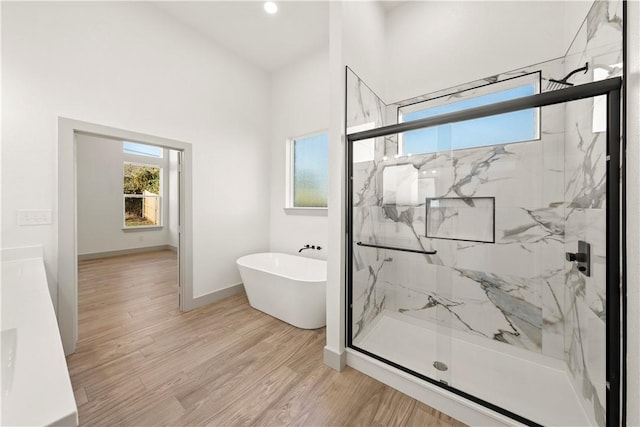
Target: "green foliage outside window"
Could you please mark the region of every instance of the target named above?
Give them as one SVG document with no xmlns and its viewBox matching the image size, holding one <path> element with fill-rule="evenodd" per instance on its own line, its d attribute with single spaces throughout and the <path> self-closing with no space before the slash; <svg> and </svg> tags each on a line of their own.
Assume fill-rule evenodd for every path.
<svg viewBox="0 0 640 427">
<path fill-rule="evenodd" d="M 126 163 L 124 166 L 124 194 L 142 194 L 146 191 L 154 194 L 159 195 L 160 191 L 160 169 L 156 167 L 135 165 Z"/>
<path fill-rule="evenodd" d="M 158 204 L 158 197 L 160 194 L 160 168 L 152 166 L 146 166 L 124 163 L 124 176 L 123 189 L 125 195 L 146 195 L 152 197 L 125 197 L 125 225 L 129 227 L 136 226 L 155 225 L 159 225 Z"/>
</svg>

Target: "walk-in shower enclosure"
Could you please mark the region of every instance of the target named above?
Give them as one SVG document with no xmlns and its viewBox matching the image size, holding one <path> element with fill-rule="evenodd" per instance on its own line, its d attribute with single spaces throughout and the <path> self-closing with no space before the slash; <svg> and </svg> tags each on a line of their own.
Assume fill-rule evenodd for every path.
<svg viewBox="0 0 640 427">
<path fill-rule="evenodd" d="M 622 2 L 595 2 L 567 56 L 387 106 L 349 67 L 346 71 L 347 197 L 347 346 L 362 353 L 528 425 L 596 426 L 619 425 L 621 404 L 620 299 L 621 232 L 620 227 L 621 164 Z M 573 85 L 551 83 L 586 65 L 569 80 Z"/>
</svg>

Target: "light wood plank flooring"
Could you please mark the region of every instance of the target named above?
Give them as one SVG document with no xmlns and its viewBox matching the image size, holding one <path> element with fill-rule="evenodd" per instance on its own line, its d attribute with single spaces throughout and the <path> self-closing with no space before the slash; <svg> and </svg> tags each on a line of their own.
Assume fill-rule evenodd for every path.
<svg viewBox="0 0 640 427">
<path fill-rule="evenodd" d="M 294 425 L 317 426 L 333 425 L 398 426 L 464 426 L 461 423 L 351 368 L 339 373 L 325 366 L 322 361 L 325 328 L 311 331 L 298 329 L 251 308 L 242 294 L 187 313 L 178 310 L 175 254 L 167 250 L 132 255 L 79 262 L 79 339 L 76 352 L 67 358 L 82 425 L 118 425 L 141 426 L 174 425 Z"/>
</svg>

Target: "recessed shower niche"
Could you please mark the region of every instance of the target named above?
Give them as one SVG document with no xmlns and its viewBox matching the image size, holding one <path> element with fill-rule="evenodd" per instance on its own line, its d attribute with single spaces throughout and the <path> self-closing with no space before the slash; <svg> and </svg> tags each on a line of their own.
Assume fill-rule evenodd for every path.
<svg viewBox="0 0 640 427">
<path fill-rule="evenodd" d="M 587 44 L 572 47 L 567 56 L 389 105 L 385 104 L 353 71 L 347 68 L 347 195 L 347 347 L 527 425 L 606 426 L 619 424 L 620 386 L 620 224 L 619 173 L 620 155 L 620 105 L 622 34 L 604 23 L 590 27 L 596 33 L 577 38 Z M 420 111 L 420 103 L 432 100 L 469 100 L 488 94 L 495 82 L 508 81 L 517 76 L 538 76 L 532 92 L 486 105 L 450 111 L 410 121 L 388 122 L 409 104 L 412 112 Z M 514 119 L 513 111 L 530 112 L 519 116 L 530 130 L 510 140 L 503 127 L 500 141 L 473 146 L 473 127 Z M 611 59 L 610 67 L 599 65 L 597 75 L 592 71 L 573 74 L 571 86 L 553 83 L 596 57 Z M 590 244 L 590 276 L 584 275 L 577 254 L 579 240 Z M 593 127 L 594 101 L 600 110 L 605 99 L 606 123 Z M 593 7 L 587 22 L 602 20 L 602 8 Z M 458 129 L 466 129 L 466 135 L 452 135 Z M 421 149 L 421 138 L 430 138 Z M 491 134 L 486 128 L 477 134 Z"/>
<path fill-rule="evenodd" d="M 425 237 L 432 238 L 476 242 L 495 243 L 495 197 L 443 197 L 441 198 L 427 198 L 425 203 L 426 211 L 426 226 Z"/>
</svg>

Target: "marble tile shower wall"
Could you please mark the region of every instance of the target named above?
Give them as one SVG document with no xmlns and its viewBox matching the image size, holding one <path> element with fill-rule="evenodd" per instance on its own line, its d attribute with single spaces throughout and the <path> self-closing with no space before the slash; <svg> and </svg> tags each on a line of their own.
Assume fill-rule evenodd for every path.
<svg viewBox="0 0 640 427">
<path fill-rule="evenodd" d="M 601 121 L 606 113 L 606 99 L 602 98 L 589 101 L 570 103 L 566 105 L 566 167 L 565 198 L 567 205 L 565 229 L 566 251 L 575 252 L 578 239 L 591 243 L 592 271 L 590 278 L 578 273 L 573 265 L 566 275 L 566 280 L 562 289 L 564 304 L 562 314 L 565 342 L 565 358 L 577 394 L 583 398 L 583 405 L 595 424 L 605 426 L 606 382 L 606 220 L 606 133 Z M 566 73 L 589 62 L 590 72 L 576 76 L 577 84 L 621 75 L 623 59 L 622 50 L 622 1 L 596 1 L 592 7 L 585 22 L 568 52 L 566 62 Z"/>
<path fill-rule="evenodd" d="M 592 99 L 541 109 L 541 139 L 534 141 L 402 157 L 398 157 L 397 135 L 371 140 L 373 157 L 353 163 L 353 241 L 437 251 L 436 255 L 424 255 L 357 246 L 353 246 L 353 337 L 355 341 L 384 309 L 459 330 L 565 361 L 595 425 L 604 423 L 604 322 L 605 220 L 604 215 L 605 133 L 593 131 L 593 116 L 601 114 Z M 374 122 L 376 127 L 391 123 L 389 109 L 443 96 L 454 98 L 474 95 L 474 88 L 534 72 L 541 72 L 541 91 L 546 90 L 549 78 L 558 78 L 589 61 L 591 71 L 577 77 L 579 83 L 621 74 L 622 67 L 612 66 L 622 62 L 621 1 L 595 3 L 566 57 L 386 106 L 354 73 L 347 78 L 347 128 Z M 426 197 L 495 197 L 495 244 L 425 238 Z M 594 256 L 592 277 L 586 278 L 564 259 L 564 252 L 576 252 L 578 239 L 590 242 Z"/>
<path fill-rule="evenodd" d="M 355 128 L 359 126 L 366 126 L 369 128 L 376 128 L 385 125 L 386 104 L 351 70 L 347 68 L 346 84 L 347 98 L 346 108 L 347 120 L 347 128 Z"/>
</svg>

